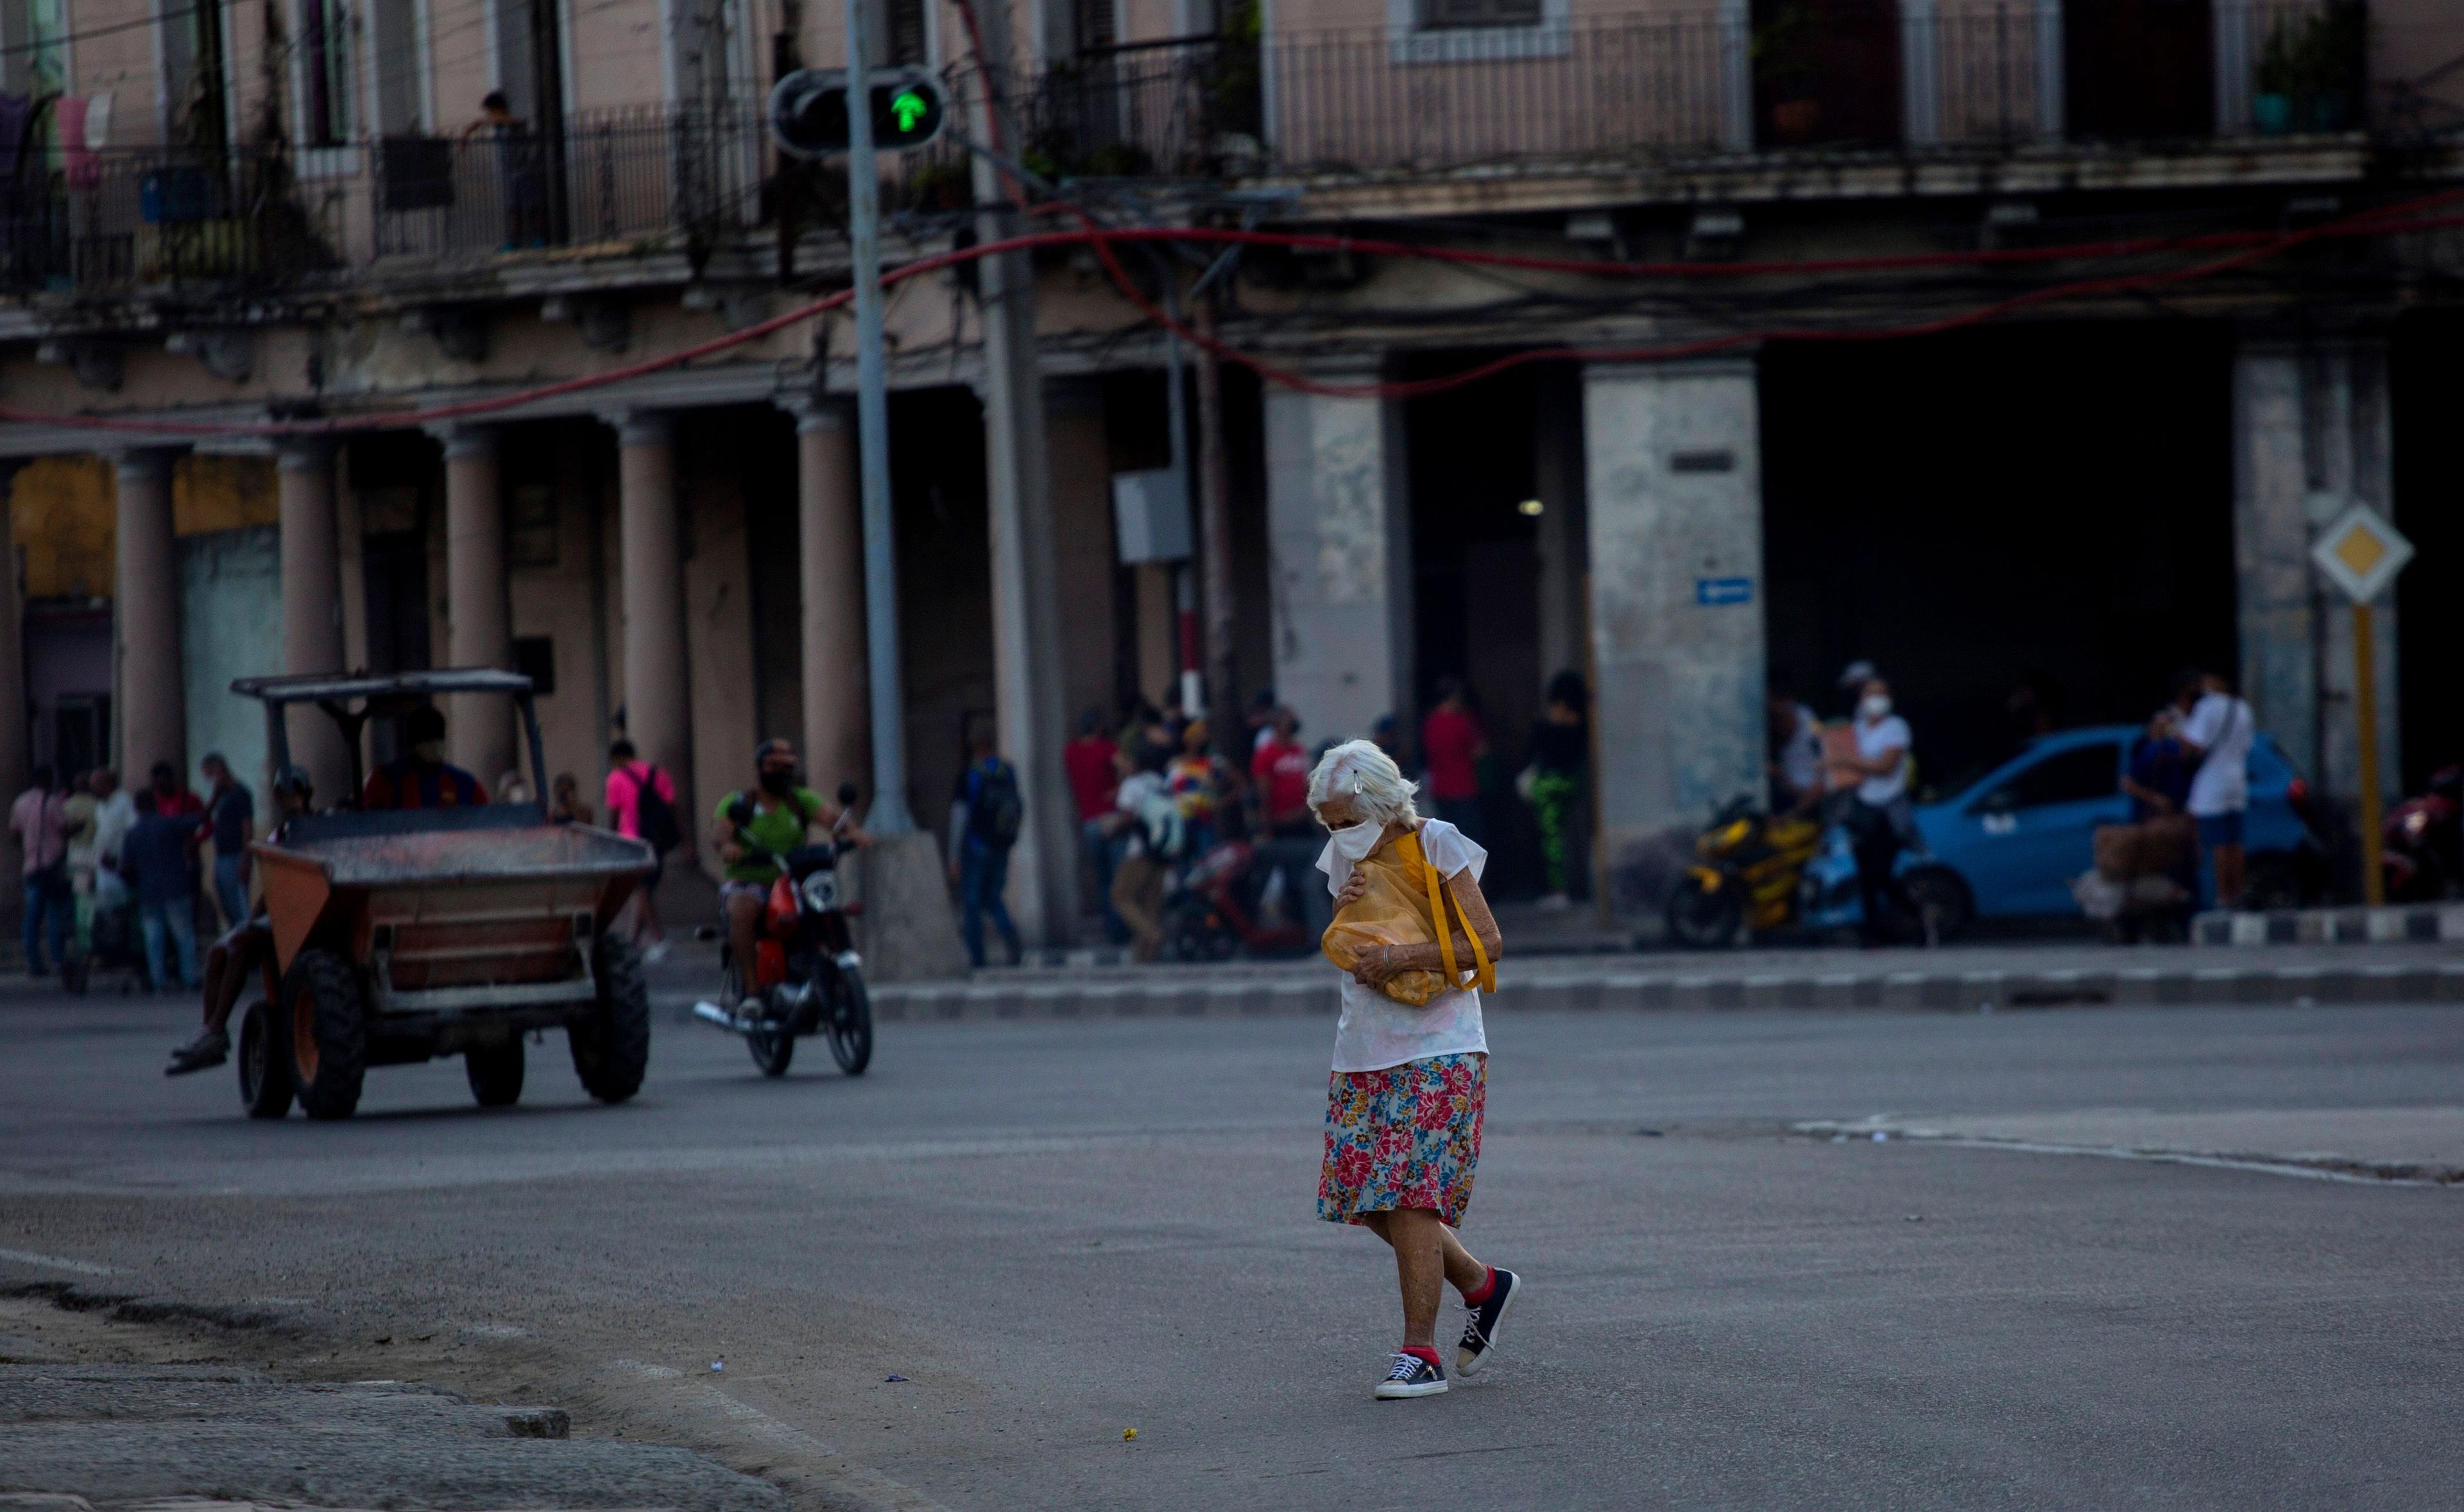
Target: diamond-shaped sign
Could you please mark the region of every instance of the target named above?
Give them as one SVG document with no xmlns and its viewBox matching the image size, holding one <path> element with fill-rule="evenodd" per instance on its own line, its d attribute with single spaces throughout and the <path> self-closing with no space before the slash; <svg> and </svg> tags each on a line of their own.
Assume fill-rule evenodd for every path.
<svg viewBox="0 0 2464 1512">
<path fill-rule="evenodd" d="M 2320 534 L 2310 554 L 2320 570 L 2357 603 L 2366 603 L 2377 597 L 2414 555 L 2414 546 L 2383 517 L 2365 506 L 2354 505 Z"/>
</svg>

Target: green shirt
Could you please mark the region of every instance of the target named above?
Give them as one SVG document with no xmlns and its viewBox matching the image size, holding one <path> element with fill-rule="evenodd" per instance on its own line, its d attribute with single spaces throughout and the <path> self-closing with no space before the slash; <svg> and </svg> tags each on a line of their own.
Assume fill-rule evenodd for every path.
<svg viewBox="0 0 2464 1512">
<path fill-rule="evenodd" d="M 825 813 L 824 797 L 808 788 L 795 789 L 792 802 L 776 799 L 757 789 L 725 796 L 715 812 L 715 819 L 733 819 L 730 812 L 739 796 L 749 799 L 755 811 L 750 822 L 737 824 L 737 838 L 781 856 L 804 843 L 806 822 L 799 817 L 797 803 L 810 821 L 821 821 Z M 725 868 L 728 880 L 759 883 L 770 882 L 780 875 L 779 866 L 764 857 L 750 856 Z"/>
</svg>

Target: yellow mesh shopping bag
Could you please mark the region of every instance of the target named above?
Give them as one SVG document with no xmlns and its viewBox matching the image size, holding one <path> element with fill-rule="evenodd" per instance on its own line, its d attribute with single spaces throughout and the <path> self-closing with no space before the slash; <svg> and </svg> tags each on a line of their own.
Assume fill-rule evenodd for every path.
<svg viewBox="0 0 2464 1512">
<path fill-rule="evenodd" d="M 1368 878 L 1364 896 L 1340 911 L 1322 936 L 1322 953 L 1349 975 L 1364 949 L 1376 945 L 1439 945 L 1444 970 L 1413 969 L 1398 973 L 1384 986 L 1384 994 L 1408 1006 L 1422 1007 L 1446 989 L 1477 984 L 1485 991 L 1494 992 L 1494 970 L 1477 935 L 1426 857 L 1416 834 L 1406 833 L 1374 853 L 1355 869 Z M 1460 972 L 1447 918 L 1449 902 L 1474 955 L 1475 973 L 1467 978 Z"/>
</svg>

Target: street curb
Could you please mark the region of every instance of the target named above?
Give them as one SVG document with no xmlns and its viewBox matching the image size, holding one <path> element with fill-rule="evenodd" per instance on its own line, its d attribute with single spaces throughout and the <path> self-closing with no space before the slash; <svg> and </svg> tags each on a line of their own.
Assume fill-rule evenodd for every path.
<svg viewBox="0 0 2464 1512">
<path fill-rule="evenodd" d="M 2393 1002 L 2464 1003 L 2464 961 L 2393 965 L 2273 967 L 2188 965 L 2145 967 L 1945 971 L 1786 971 L 1740 975 L 1663 970 L 1508 978 L 1485 1005 L 1490 1012 L 1595 1012 L 1826 1011 L 1967 1012 L 2073 1006 L 2162 1007 L 2335 1005 Z M 925 983 L 875 987 L 871 996 L 876 1018 L 891 1022 L 960 1022 L 1331 1016 L 1339 1005 L 1333 982 L 1321 976 L 1236 979 L 1193 974 L 1188 980 L 1061 983 Z"/>
<path fill-rule="evenodd" d="M 2191 924 L 2191 941 L 2200 945 L 2257 945 L 2308 944 L 2364 945 L 2372 944 L 2464 942 L 2464 903 L 2367 907 L 2320 908 L 2257 912 L 2213 911 L 2197 915 Z"/>
</svg>

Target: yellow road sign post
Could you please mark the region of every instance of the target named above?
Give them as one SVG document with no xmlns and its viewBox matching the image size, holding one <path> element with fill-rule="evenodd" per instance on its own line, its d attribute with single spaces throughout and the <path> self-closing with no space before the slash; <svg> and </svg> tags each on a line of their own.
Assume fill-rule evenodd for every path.
<svg viewBox="0 0 2464 1512">
<path fill-rule="evenodd" d="M 2351 599 L 2358 745 L 2363 879 L 2365 902 L 2374 906 L 2385 902 L 2381 780 L 2372 600 L 2384 590 L 2414 554 L 2414 547 L 2387 521 L 2367 507 L 2356 504 L 2321 534 L 2310 554 L 2322 574 Z"/>
</svg>

